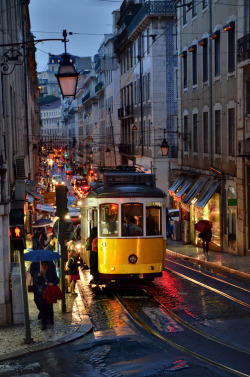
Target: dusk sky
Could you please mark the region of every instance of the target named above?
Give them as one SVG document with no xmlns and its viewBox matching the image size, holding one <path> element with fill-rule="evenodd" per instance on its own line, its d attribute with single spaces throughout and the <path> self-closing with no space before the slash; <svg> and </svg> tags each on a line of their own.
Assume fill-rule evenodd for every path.
<svg viewBox="0 0 250 377">
<path fill-rule="evenodd" d="M 68 35 L 67 52 L 74 55 L 81 56 L 94 56 L 97 52 L 104 35 L 112 32 L 112 12 L 120 7 L 122 1 L 116 0 L 30 0 L 30 8 L 31 30 L 36 39 L 62 38 L 63 29 L 76 34 Z M 38 71 L 45 70 L 48 60 L 48 53 L 55 54 L 60 54 L 64 52 L 64 44 L 59 41 L 49 41 L 36 44 L 37 49 L 36 58 Z"/>
</svg>

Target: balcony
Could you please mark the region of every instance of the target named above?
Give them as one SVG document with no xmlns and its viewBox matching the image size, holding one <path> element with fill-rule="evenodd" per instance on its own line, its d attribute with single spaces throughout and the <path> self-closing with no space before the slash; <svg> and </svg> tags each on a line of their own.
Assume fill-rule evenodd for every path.
<svg viewBox="0 0 250 377">
<path fill-rule="evenodd" d="M 127 105 L 125 108 L 125 116 L 129 116 L 133 114 L 133 105 Z"/>
<path fill-rule="evenodd" d="M 237 40 L 237 63 L 240 64 L 241 67 L 250 64 L 250 34 L 248 34 L 243 37 Z"/>
<path fill-rule="evenodd" d="M 118 119 L 119 119 L 123 118 L 124 114 L 123 116 L 124 112 L 124 108 L 120 108 L 119 110 L 118 108 Z"/>
<path fill-rule="evenodd" d="M 95 87 L 95 93 L 96 93 L 101 90 L 104 84 L 102 83 L 104 82 L 99 82 Z"/>
<path fill-rule="evenodd" d="M 130 24 L 127 29 L 128 33 L 128 35 L 132 34 L 133 32 L 143 20 L 145 18 L 149 15 L 157 15 L 176 14 L 176 6 L 173 1 L 168 0 L 166 1 L 147 1 L 136 15 Z"/>
<path fill-rule="evenodd" d="M 119 152 L 120 154 L 134 156 L 138 150 L 138 146 L 137 146 L 134 144 L 121 143 L 120 145 L 119 143 Z"/>
<path fill-rule="evenodd" d="M 82 103 L 86 102 L 90 97 L 90 92 L 88 92 L 87 95 L 85 95 L 82 99 Z"/>
</svg>

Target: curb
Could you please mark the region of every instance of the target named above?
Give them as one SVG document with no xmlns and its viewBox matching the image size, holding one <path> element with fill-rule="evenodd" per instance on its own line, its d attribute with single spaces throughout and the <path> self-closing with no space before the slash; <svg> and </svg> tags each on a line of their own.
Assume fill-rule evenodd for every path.
<svg viewBox="0 0 250 377">
<path fill-rule="evenodd" d="M 212 272 L 222 272 L 228 275 L 233 276 L 239 280 L 246 283 L 250 283 L 250 274 L 243 272 L 224 266 L 220 266 L 212 262 L 210 262 L 191 257 L 171 250 L 170 249 L 166 249 L 166 254 L 177 259 L 183 260 L 185 261 L 208 269 Z"/>
<path fill-rule="evenodd" d="M 1 362 L 25 356 L 29 354 L 41 351 L 55 347 L 75 340 L 91 332 L 93 328 L 92 324 L 88 316 L 86 314 L 85 319 L 85 323 L 82 325 L 74 332 L 65 336 L 58 340 L 53 342 L 49 342 L 33 345 L 31 344 L 26 346 L 26 348 L 21 350 L 17 350 L 4 355 L 0 356 L 0 362 Z"/>
</svg>

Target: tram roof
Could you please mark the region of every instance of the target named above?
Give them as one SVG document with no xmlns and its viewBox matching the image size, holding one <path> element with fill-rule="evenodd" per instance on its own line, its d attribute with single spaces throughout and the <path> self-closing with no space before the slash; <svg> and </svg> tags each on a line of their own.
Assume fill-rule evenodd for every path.
<svg viewBox="0 0 250 377">
<path fill-rule="evenodd" d="M 138 172 L 128 167 L 124 166 L 121 166 L 116 169 L 108 171 L 103 174 L 103 183 L 98 186 L 93 188 L 87 196 L 89 198 L 97 197 L 101 198 L 110 197 L 160 197 L 164 198 L 166 196 L 165 192 L 160 189 L 156 187 L 156 181 L 155 174 L 146 174 L 143 172 Z"/>
<path fill-rule="evenodd" d="M 102 186 L 100 186 L 96 188 L 89 192 L 87 196 L 88 198 L 95 197 L 103 198 L 108 197 L 159 197 L 163 198 L 166 196 L 165 192 L 158 188 L 144 185 L 112 185 L 114 186 L 109 186 L 105 188 Z"/>
</svg>

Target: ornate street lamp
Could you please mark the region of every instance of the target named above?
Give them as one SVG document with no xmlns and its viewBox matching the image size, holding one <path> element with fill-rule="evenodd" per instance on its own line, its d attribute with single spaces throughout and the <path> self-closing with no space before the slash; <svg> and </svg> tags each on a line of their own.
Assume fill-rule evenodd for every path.
<svg viewBox="0 0 250 377">
<path fill-rule="evenodd" d="M 65 47 L 65 53 L 61 55 L 63 60 L 60 64 L 59 69 L 57 74 L 55 74 L 56 77 L 58 81 L 63 98 L 66 97 L 73 97 L 75 98 L 77 83 L 79 74 L 76 70 L 70 58 L 70 53 L 69 55 L 66 51 L 66 45 L 67 39 L 66 41 L 67 34 L 66 30 L 63 30 L 63 35 L 64 39 L 63 40 Z"/>
<path fill-rule="evenodd" d="M 166 132 L 166 129 L 164 129 L 164 138 L 160 146 L 161 150 L 162 156 L 167 156 L 168 154 L 169 149 L 169 145 L 167 141 L 166 140 L 165 136 Z"/>
</svg>

